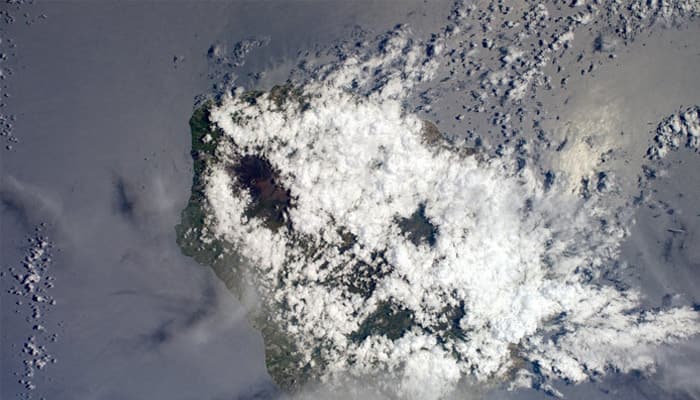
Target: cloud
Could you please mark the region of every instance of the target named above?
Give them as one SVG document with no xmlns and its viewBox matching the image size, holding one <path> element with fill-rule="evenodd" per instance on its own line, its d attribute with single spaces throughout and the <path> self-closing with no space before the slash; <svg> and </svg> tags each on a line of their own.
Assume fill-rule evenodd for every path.
<svg viewBox="0 0 700 400">
<path fill-rule="evenodd" d="M 160 304 L 163 315 L 156 326 L 149 332 L 140 336 L 140 346 L 155 351 L 165 351 L 172 346 L 197 346 L 205 344 L 230 328 L 237 322 L 245 318 L 246 310 L 242 307 L 232 310 L 223 300 L 220 293 L 213 286 L 211 281 L 205 280 L 199 294 L 200 298 L 195 301 L 190 298 L 183 298 L 165 294 L 124 291 L 114 292 L 111 296 L 145 296 L 152 297 L 156 304 Z"/>
<path fill-rule="evenodd" d="M 697 379 L 697 364 L 700 357 L 700 341 L 697 339 L 682 343 L 677 346 L 672 347 L 664 346 L 655 354 L 658 366 L 658 376 L 656 379 L 662 387 L 671 393 L 682 393 L 693 399 L 700 399 L 700 383 Z"/>
<path fill-rule="evenodd" d="M 300 351 L 299 369 L 317 370 L 321 381 L 341 387 L 349 381 L 382 374 L 378 387 L 402 398 L 443 398 L 468 377 L 481 382 L 519 377 L 515 384 L 546 387 L 549 380 L 560 378 L 577 383 L 611 371 L 653 371 L 658 346 L 682 341 L 700 332 L 697 312 L 687 306 L 654 311 L 640 309 L 641 293 L 635 289 L 604 284 L 603 276 L 618 267 L 617 257 L 631 220 L 603 190 L 581 196 L 560 183 L 546 183 L 530 165 L 518 166 L 508 148 L 498 157 L 489 157 L 430 136 L 431 124 L 406 111 L 403 103 L 416 84 L 432 76 L 437 65 L 424 49 L 399 30 L 386 36 L 375 53 L 347 57 L 338 64 L 323 67 L 293 95 L 263 94 L 252 100 L 240 91 L 224 98 L 210 110 L 213 126 L 224 134 L 216 138 L 217 156 L 206 169 L 207 227 L 202 240 L 222 239 L 252 263 L 251 274 L 273 322 L 282 326 Z M 264 167 L 252 177 L 242 173 L 251 157 Z M 433 240 L 413 240 L 423 225 L 431 228 Z M 288 193 L 289 204 L 279 205 L 280 193 Z M 271 215 L 269 203 L 280 207 Z"/>
<path fill-rule="evenodd" d="M 658 124 L 652 145 L 647 149 L 647 157 L 653 160 L 663 158 L 670 151 L 675 151 L 683 146 L 696 152 L 700 151 L 700 106 L 696 105 L 669 116 Z"/>
<path fill-rule="evenodd" d="M 172 223 L 172 217 L 178 212 L 181 205 L 178 200 L 178 194 L 177 189 L 166 183 L 168 178 L 162 173 L 139 178 L 128 176 L 112 170 L 112 194 L 110 207 L 114 213 L 142 232 L 152 231 L 157 227 L 158 229 L 169 228 Z"/>
<path fill-rule="evenodd" d="M 61 210 L 61 205 L 37 188 L 29 184 L 20 181 L 14 177 L 9 175 L 4 175 L 0 187 L 0 201 L 5 211 L 15 216 L 18 220 L 27 230 L 31 229 L 42 222 L 55 223 L 60 220 Z"/>
</svg>

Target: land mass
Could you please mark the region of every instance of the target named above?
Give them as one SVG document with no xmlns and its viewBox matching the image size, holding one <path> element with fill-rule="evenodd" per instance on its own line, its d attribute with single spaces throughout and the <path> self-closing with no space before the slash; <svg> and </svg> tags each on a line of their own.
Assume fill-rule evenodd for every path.
<svg viewBox="0 0 700 400">
<path fill-rule="evenodd" d="M 217 103 L 208 101 L 195 109 L 189 121 L 191 133 L 191 154 L 193 161 L 193 175 L 190 199 L 181 214 L 181 222 L 176 226 L 177 242 L 183 253 L 204 266 L 211 267 L 232 293 L 245 303 L 247 298 L 259 296 L 256 290 L 254 267 L 239 255 L 233 245 L 213 234 L 208 217 L 211 211 L 206 194 L 206 178 L 210 164 L 220 162 L 217 150 L 222 144 L 236 145 L 221 129 L 212 123 L 210 111 Z M 253 327 L 261 332 L 264 340 L 266 365 L 270 375 L 282 390 L 293 393 L 306 383 L 314 381 L 324 361 L 320 355 L 314 357 L 313 362 L 303 362 L 297 345 L 280 324 L 270 317 L 276 310 L 270 309 L 274 302 L 256 301 L 254 307 L 249 307 L 248 316 Z M 251 202 L 246 211 L 246 217 L 260 219 L 266 228 L 275 231 L 283 227 L 291 229 L 286 213 L 294 203 L 288 189 L 283 187 L 275 169 L 263 156 L 246 155 L 226 170 L 250 196 Z M 348 339 L 359 344 L 371 335 L 383 335 L 392 340 L 402 337 L 414 324 L 412 312 L 389 301 L 380 304 Z M 342 277 L 351 292 L 369 297 L 375 289 L 376 281 L 390 272 L 391 265 L 383 261 L 384 254 L 376 254 L 373 265 L 358 263 L 350 277 Z M 395 222 L 410 241 L 417 245 L 421 244 L 434 245 L 436 230 L 425 215 L 424 206 L 420 206 L 409 218 L 397 218 Z M 297 101 L 302 112 L 309 107 L 302 92 L 288 84 L 274 87 L 269 91 L 269 98 L 279 106 L 288 101 Z M 452 147 L 450 143 L 433 123 L 423 120 L 422 139 L 429 147 Z M 443 328 L 449 336 L 460 336 L 459 320 L 465 313 L 461 306 L 444 311 L 453 318 Z M 250 91 L 238 96 L 253 106 L 265 92 Z M 354 243 L 354 236 L 348 232 L 339 232 L 344 241 L 339 251 L 347 251 Z M 459 152 L 466 156 L 474 154 L 474 149 L 460 148 Z"/>
</svg>

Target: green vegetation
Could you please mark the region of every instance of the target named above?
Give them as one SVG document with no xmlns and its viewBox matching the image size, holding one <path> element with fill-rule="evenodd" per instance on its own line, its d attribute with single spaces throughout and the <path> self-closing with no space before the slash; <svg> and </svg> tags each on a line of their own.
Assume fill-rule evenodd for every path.
<svg viewBox="0 0 700 400">
<path fill-rule="evenodd" d="M 301 106 L 301 110 L 304 111 L 310 107 L 308 96 L 304 94 L 301 88 L 293 86 L 291 83 L 287 82 L 286 84 L 273 86 L 270 91 L 270 98 L 278 107 L 282 107 L 288 100 L 296 101 Z"/>
<path fill-rule="evenodd" d="M 376 252 L 371 255 L 372 259 L 369 263 L 359 260 L 355 264 L 348 274 L 342 277 L 341 283 L 348 288 L 349 293 L 359 294 L 366 299 L 371 297 L 377 287 L 377 282 L 392 272 L 393 268 L 386 260 L 384 252 Z"/>
<path fill-rule="evenodd" d="M 411 242 L 417 246 L 422 243 L 426 243 L 431 246 L 435 245 L 438 230 L 430 221 L 425 214 L 425 204 L 420 204 L 417 210 L 408 218 L 398 218 L 397 223 L 402 232 L 406 235 Z"/>
<path fill-rule="evenodd" d="M 215 104 L 210 101 L 195 110 L 189 121 L 191 132 L 193 171 L 191 194 L 186 207 L 181 214 L 181 221 L 175 228 L 178 244 L 182 252 L 204 266 L 211 267 L 219 279 L 223 281 L 232 293 L 240 299 L 245 291 L 250 289 L 250 284 L 246 280 L 246 263 L 229 244 L 208 234 L 206 229 L 208 204 L 205 193 L 205 176 L 209 163 L 216 160 L 216 150 L 222 140 L 228 140 L 220 129 L 212 129 L 209 110 Z M 284 390 L 291 392 L 298 390 L 303 384 L 312 379 L 310 368 L 302 368 L 296 345 L 289 338 L 282 327 L 271 318 L 275 311 L 268 309 L 264 304 L 249 315 L 252 325 L 262 333 L 265 344 L 266 366 L 273 380 Z M 249 212 L 258 216 L 266 216 L 273 224 L 278 223 L 281 217 L 279 207 L 288 205 L 288 192 L 283 192 L 276 186 L 272 175 L 267 174 L 269 186 L 257 186 L 262 201 Z M 261 96 L 263 92 L 247 92 L 242 97 L 251 103 Z M 272 172 L 263 169 L 262 174 Z"/>
<path fill-rule="evenodd" d="M 377 310 L 367 317 L 360 326 L 359 329 L 350 336 L 351 340 L 359 343 L 363 341 L 368 337 L 374 335 L 380 336 L 385 335 L 388 339 L 395 340 L 401 338 L 414 324 L 413 315 L 411 311 L 403 309 L 389 302 L 383 302 L 378 306 Z"/>
<path fill-rule="evenodd" d="M 178 244 L 185 255 L 192 257 L 201 264 L 209 266 L 222 272 L 229 270 L 234 270 L 236 266 L 240 264 L 240 260 L 232 260 L 230 256 L 226 255 L 225 246 L 221 241 L 215 240 L 208 242 L 201 240 L 204 234 L 203 229 L 205 225 L 206 213 L 206 199 L 204 191 L 205 182 L 203 178 L 208 160 L 213 157 L 219 140 L 222 136 L 220 131 L 213 131 L 210 127 L 209 114 L 210 102 L 195 110 L 189 122 L 192 140 L 193 176 L 191 194 L 186 207 L 181 214 L 181 222 L 175 227 Z M 226 276 L 222 278 L 232 289 L 237 278 L 227 271 Z M 211 140 L 203 140 L 208 134 Z"/>
</svg>

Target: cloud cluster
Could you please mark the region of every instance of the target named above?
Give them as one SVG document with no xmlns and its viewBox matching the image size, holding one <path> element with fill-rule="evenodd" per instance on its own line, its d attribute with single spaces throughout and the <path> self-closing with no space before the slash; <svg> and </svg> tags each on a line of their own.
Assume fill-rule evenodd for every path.
<svg viewBox="0 0 700 400">
<path fill-rule="evenodd" d="M 647 149 L 647 157 L 651 159 L 660 159 L 666 156 L 669 151 L 674 151 L 684 147 L 698 152 L 700 148 L 700 106 L 695 105 L 675 114 L 670 115 L 658 124 L 652 145 Z"/>
<path fill-rule="evenodd" d="M 45 315 L 56 303 L 51 294 L 55 279 L 49 272 L 52 262 L 53 245 L 44 234 L 46 224 L 42 223 L 35 228 L 35 234 L 28 237 L 29 246 L 21 263 L 21 268 L 10 267 L 9 271 L 14 279 L 14 284 L 7 292 L 17 297 L 15 312 L 27 312 L 26 321 L 31 327 L 31 334 L 25 341 L 21 350 L 24 370 L 21 374 L 15 374 L 20 377 L 18 381 L 28 393 L 36 388 L 36 374 L 47 366 L 56 362 L 56 358 L 48 351 L 47 344 L 57 341 L 55 333 L 47 331 Z M 0 276 L 4 276 L 4 271 Z"/>
<path fill-rule="evenodd" d="M 205 172 L 208 227 L 213 237 L 223 240 L 253 264 L 252 277 L 273 319 L 297 345 L 301 369 L 315 370 L 320 380 L 334 385 L 346 378 L 385 374 L 400 383 L 393 394 L 407 398 L 442 398 L 466 376 L 482 381 L 517 377 L 518 385 L 531 385 L 539 379 L 561 378 L 578 383 L 611 369 L 623 371 L 653 368 L 653 347 L 683 339 L 700 332 L 696 311 L 683 307 L 659 311 L 639 310 L 639 292 L 603 284 L 600 277 L 617 265 L 618 249 L 630 221 L 607 208 L 603 192 L 585 199 L 563 187 L 546 185 L 530 167 L 515 168 L 507 150 L 497 159 L 464 149 L 442 138 L 434 125 L 406 112 L 402 102 L 416 83 L 431 76 L 436 66 L 423 47 L 414 44 L 399 31 L 385 39 L 377 52 L 361 59 L 351 57 L 318 73 L 318 77 L 292 92 L 226 96 L 210 110 L 213 128 L 223 135 Z"/>
</svg>

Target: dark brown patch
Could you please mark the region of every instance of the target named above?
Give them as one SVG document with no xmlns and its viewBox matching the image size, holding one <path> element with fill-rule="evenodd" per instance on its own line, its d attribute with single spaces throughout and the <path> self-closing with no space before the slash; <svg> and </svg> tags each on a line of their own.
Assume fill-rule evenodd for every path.
<svg viewBox="0 0 700 400">
<path fill-rule="evenodd" d="M 431 147 L 441 143 L 444 139 L 441 133 L 434 123 L 424 120 L 422 122 L 423 124 L 421 133 L 423 141 L 423 143 Z"/>
<path fill-rule="evenodd" d="M 257 155 L 245 155 L 232 169 L 240 185 L 247 190 L 252 198 L 252 202 L 246 211 L 247 216 L 261 218 L 269 228 L 276 230 L 287 223 L 286 215 L 291 205 L 291 198 L 290 191 L 283 187 L 279 180 L 279 175 L 265 158 Z"/>
<path fill-rule="evenodd" d="M 423 144 L 431 148 L 442 148 L 450 150 L 458 154 L 463 157 L 467 157 L 475 155 L 478 151 L 474 148 L 470 147 L 457 147 L 446 138 L 435 124 L 426 120 L 422 120 L 421 140 Z"/>
</svg>

